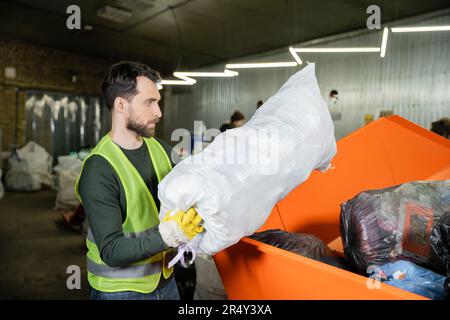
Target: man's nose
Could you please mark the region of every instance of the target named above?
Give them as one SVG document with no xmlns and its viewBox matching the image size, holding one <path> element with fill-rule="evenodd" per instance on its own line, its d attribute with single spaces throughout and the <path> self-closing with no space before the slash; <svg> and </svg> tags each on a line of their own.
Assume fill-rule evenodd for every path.
<svg viewBox="0 0 450 320">
<path fill-rule="evenodd" d="M 154 116 L 158 118 L 161 118 L 162 117 L 162 113 L 160 108 L 159 105 L 157 105 L 154 112 Z"/>
</svg>

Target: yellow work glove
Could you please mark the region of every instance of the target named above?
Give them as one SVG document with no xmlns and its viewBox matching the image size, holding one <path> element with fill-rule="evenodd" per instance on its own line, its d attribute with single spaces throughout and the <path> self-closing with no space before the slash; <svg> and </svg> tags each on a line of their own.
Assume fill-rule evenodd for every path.
<svg viewBox="0 0 450 320">
<path fill-rule="evenodd" d="M 172 211 L 167 212 L 161 221 L 159 226 L 159 230 L 163 240 L 167 245 L 171 247 L 175 247 L 181 244 L 181 243 L 185 243 L 194 238 L 195 236 L 204 231 L 204 229 L 201 225 L 202 219 L 194 208 L 190 208 L 187 212 L 182 211 L 178 211 L 172 215 Z"/>
<path fill-rule="evenodd" d="M 194 208 L 190 208 L 187 212 L 179 211 L 172 215 L 172 211 L 167 212 L 162 221 L 166 222 L 175 221 L 186 236 L 190 239 L 194 238 L 198 234 L 204 231 L 204 229 L 201 225 L 202 219 Z"/>
</svg>

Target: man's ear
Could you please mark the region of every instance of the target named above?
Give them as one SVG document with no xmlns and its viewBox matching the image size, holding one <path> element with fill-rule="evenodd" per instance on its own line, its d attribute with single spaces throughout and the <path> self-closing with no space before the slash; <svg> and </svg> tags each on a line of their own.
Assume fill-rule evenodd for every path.
<svg viewBox="0 0 450 320">
<path fill-rule="evenodd" d="M 114 108 L 116 111 L 120 113 L 124 113 L 126 110 L 127 102 L 124 98 L 120 97 L 116 97 L 114 101 Z"/>
</svg>

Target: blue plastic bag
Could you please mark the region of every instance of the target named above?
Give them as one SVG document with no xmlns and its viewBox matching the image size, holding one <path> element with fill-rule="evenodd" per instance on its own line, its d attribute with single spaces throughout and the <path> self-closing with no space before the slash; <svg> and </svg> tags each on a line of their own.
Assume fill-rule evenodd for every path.
<svg viewBox="0 0 450 320">
<path fill-rule="evenodd" d="M 398 261 L 394 263 L 390 263 L 380 266 L 372 265 L 368 267 L 367 272 L 370 278 L 375 279 L 404 290 L 427 297 L 431 299 L 440 300 L 445 299 L 446 295 L 445 288 L 445 277 L 429 270 L 418 266 L 411 262 L 407 261 Z"/>
</svg>

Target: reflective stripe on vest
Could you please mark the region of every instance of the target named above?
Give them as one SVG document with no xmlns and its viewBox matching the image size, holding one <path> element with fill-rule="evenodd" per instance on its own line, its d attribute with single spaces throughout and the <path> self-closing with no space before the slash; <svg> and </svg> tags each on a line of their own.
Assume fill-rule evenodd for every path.
<svg viewBox="0 0 450 320">
<path fill-rule="evenodd" d="M 161 260 L 154 262 L 141 265 L 133 265 L 121 268 L 115 268 L 102 264 L 97 264 L 88 257 L 87 260 L 87 268 L 89 272 L 96 275 L 109 278 L 116 279 L 135 278 L 139 278 L 162 272 L 162 265 Z"/>
<path fill-rule="evenodd" d="M 125 238 L 138 238 L 150 234 L 153 228 L 159 223 L 158 212 L 153 197 L 139 173 L 119 147 L 111 140 L 107 134 L 100 141 L 85 161 L 94 155 L 102 156 L 112 167 L 116 173 L 125 191 L 126 205 L 126 218 L 122 225 L 122 231 Z M 86 242 L 88 249 L 87 259 L 88 279 L 91 286 L 98 290 L 107 292 L 126 291 L 135 291 L 145 293 L 151 292 L 157 287 L 161 273 L 167 279 L 174 270 L 164 268 L 164 262 L 168 258 L 164 252 L 124 267 L 116 268 L 108 266 L 101 260 L 99 251 L 90 229 L 89 228 Z M 171 169 L 170 160 L 162 146 L 153 138 L 143 138 L 159 183 Z M 79 177 L 74 188 L 78 197 L 82 203 L 78 190 Z"/>
</svg>

